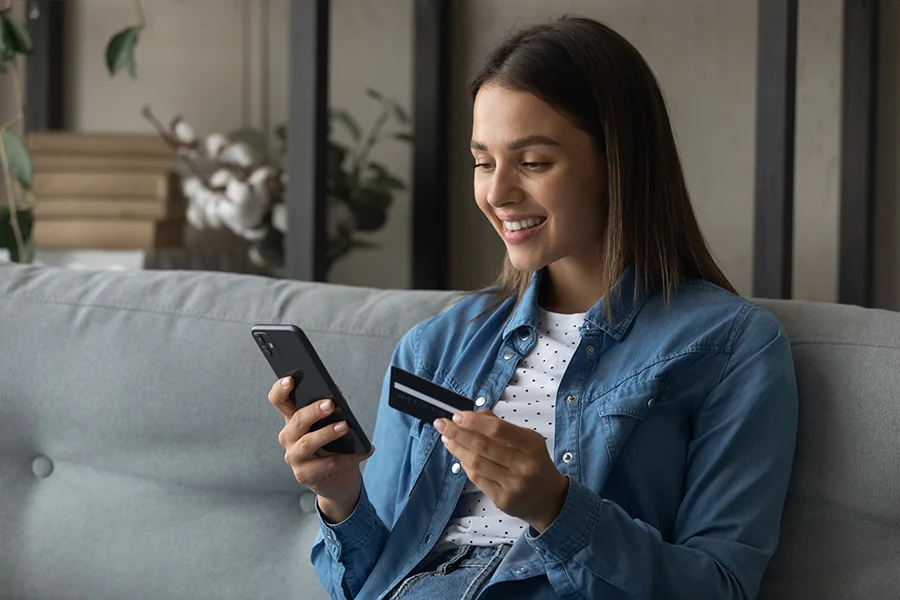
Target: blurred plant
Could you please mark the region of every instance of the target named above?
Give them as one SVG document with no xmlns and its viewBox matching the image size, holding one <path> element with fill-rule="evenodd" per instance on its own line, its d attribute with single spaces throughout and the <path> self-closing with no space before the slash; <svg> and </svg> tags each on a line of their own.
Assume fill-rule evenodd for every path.
<svg viewBox="0 0 900 600">
<path fill-rule="evenodd" d="M 0 248 L 8 249 L 12 260 L 18 262 L 29 262 L 33 257 L 32 229 L 33 217 L 33 198 L 30 190 L 33 182 L 33 171 L 30 155 L 25 140 L 13 129 L 24 124 L 25 106 L 21 75 L 17 57 L 30 54 L 33 49 L 32 42 L 24 22 L 12 15 L 12 1 L 8 0 L 0 11 L 0 72 L 12 82 L 16 110 L 13 117 L 0 125 L 0 162 L 2 166 L 6 202 L 0 208 Z"/>
<path fill-rule="evenodd" d="M 274 132 L 278 141 L 273 150 L 269 142 L 269 133 L 250 128 L 238 130 L 228 134 L 214 133 L 198 139 L 192 126 L 182 117 L 177 117 L 165 128 L 148 108 L 143 112 L 181 157 L 184 168 L 181 187 L 188 201 L 187 220 L 196 229 L 225 227 L 252 242 L 251 257 L 259 265 L 278 273 L 284 263 L 284 237 L 287 226 L 287 215 L 284 201 L 287 178 L 284 170 L 286 151 L 286 126 L 279 126 Z M 330 108 L 327 177 L 327 239 L 326 270 L 354 248 L 371 248 L 375 245 L 356 234 L 378 231 L 384 225 L 395 193 L 407 188 L 385 165 L 370 158 L 373 149 L 388 138 L 407 143 L 413 139 L 406 129 L 409 120 L 406 110 L 396 101 L 372 89 L 366 89 L 367 96 L 381 104 L 381 111 L 373 125 L 365 134 L 356 118 L 347 109 Z M 106 50 L 106 66 L 112 76 L 127 70 L 133 78 L 137 75 L 135 48 L 146 24 L 139 0 L 135 0 L 138 23 L 120 30 L 109 40 Z M 343 145 L 332 136 L 334 125 L 341 125 L 352 140 L 352 145 Z M 384 131 L 392 118 L 400 124 L 400 130 Z"/>
<path fill-rule="evenodd" d="M 265 133 L 255 129 L 241 129 L 228 134 L 214 133 L 198 139 L 192 126 L 182 117 L 177 117 L 165 128 L 147 107 L 143 113 L 183 159 L 182 190 L 188 201 L 187 220 L 196 229 L 216 229 L 224 227 L 251 242 L 251 258 L 260 266 L 278 273 L 284 264 L 284 237 L 287 227 L 285 191 L 286 126 L 276 128 L 277 148 L 271 153 Z M 393 118 L 403 125 L 408 124 L 408 117 L 403 107 L 375 90 L 367 89 L 367 95 L 381 104 L 381 112 L 366 134 L 349 110 L 331 108 L 329 134 L 335 124 L 342 125 L 354 143 L 350 146 L 343 145 L 330 136 L 327 172 L 327 240 L 326 269 L 355 248 L 371 248 L 376 246 L 356 234 L 378 231 L 384 225 L 395 193 L 407 188 L 384 164 L 370 159 L 371 151 L 387 138 L 407 142 L 412 138 L 406 131 L 385 131 L 386 126 Z"/>
</svg>

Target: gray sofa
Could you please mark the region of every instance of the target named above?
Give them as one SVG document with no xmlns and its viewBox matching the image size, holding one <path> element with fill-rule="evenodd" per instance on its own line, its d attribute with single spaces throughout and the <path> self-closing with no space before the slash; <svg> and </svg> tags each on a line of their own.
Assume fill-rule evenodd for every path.
<svg viewBox="0 0 900 600">
<path fill-rule="evenodd" d="M 370 433 L 381 381 L 395 343 L 411 325 L 451 304 L 453 293 L 384 291 L 201 272 L 98 272 L 6 265 L 0 268 L 0 599 L 55 600 L 325 598 L 307 558 L 317 528 L 312 495 L 295 483 L 276 438 L 283 421 L 265 399 L 274 378 L 250 336 L 248 327 L 258 322 L 290 322 L 305 328 Z M 900 598 L 900 320 L 897 313 L 794 302 L 764 302 L 784 323 L 792 339 L 801 391 L 801 431 L 782 542 L 759 596 L 764 599 L 872 600 Z"/>
</svg>

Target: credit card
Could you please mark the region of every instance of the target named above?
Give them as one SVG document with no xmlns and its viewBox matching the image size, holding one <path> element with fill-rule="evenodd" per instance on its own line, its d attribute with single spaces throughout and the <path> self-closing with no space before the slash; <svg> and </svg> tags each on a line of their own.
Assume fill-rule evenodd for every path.
<svg viewBox="0 0 900 600">
<path fill-rule="evenodd" d="M 403 370 L 392 366 L 390 379 L 389 402 L 390 406 L 431 425 L 436 418 L 450 418 L 455 414 L 464 410 L 475 410 L 475 405 L 473 401 L 441 386 Z"/>
</svg>

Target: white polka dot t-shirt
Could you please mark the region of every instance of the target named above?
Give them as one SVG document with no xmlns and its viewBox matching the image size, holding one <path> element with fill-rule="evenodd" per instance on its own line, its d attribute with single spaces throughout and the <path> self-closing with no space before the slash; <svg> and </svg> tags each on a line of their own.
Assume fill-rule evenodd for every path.
<svg viewBox="0 0 900 600">
<path fill-rule="evenodd" d="M 555 406 L 559 383 L 580 341 L 578 329 L 583 323 L 585 314 L 557 314 L 539 309 L 536 344 L 517 368 L 500 398 L 492 410 L 499 417 L 518 426 L 532 429 L 544 436 L 550 456 L 554 456 L 555 434 Z M 525 522 L 507 515 L 498 509 L 488 497 L 471 482 L 467 481 L 453 515 L 434 551 L 440 551 L 458 545 L 487 546 L 514 542 L 527 526 Z"/>
</svg>

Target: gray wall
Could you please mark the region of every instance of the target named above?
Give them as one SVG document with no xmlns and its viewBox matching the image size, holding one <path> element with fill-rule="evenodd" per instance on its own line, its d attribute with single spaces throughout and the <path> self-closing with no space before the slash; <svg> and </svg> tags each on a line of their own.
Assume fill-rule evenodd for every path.
<svg viewBox="0 0 900 600">
<path fill-rule="evenodd" d="M 742 294 L 751 292 L 752 263 L 756 2 L 738 0 L 455 0 L 451 152 L 447 159 L 451 182 L 451 284 L 457 288 L 470 288 L 491 282 L 500 264 L 504 247 L 473 204 L 468 146 L 472 107 L 462 86 L 469 68 L 496 38 L 513 28 L 569 12 L 605 20 L 640 48 L 657 75 L 666 94 L 696 211 L 716 257 Z M 72 106 L 70 120 L 79 129 L 146 129 L 138 111 L 147 102 L 162 115 L 184 113 L 203 131 L 225 130 L 244 124 L 279 123 L 286 115 L 286 20 L 288 0 L 268 0 L 269 19 L 262 19 L 264 0 L 156 0 L 144 3 L 149 26 L 139 46 L 140 79 L 109 79 L 102 67 L 102 51 L 109 34 L 133 19 L 132 0 L 77 0 L 70 2 L 75 32 L 70 44 Z M 836 299 L 841 8 L 839 0 L 800 0 L 797 113 L 795 292 L 797 298 L 828 301 Z M 411 105 L 410 57 L 412 0 L 332 0 L 332 102 L 353 110 L 367 124 L 374 116 L 374 106 L 363 96 L 365 86 L 374 86 Z M 889 2 L 883 4 L 882 29 L 876 298 L 879 306 L 900 309 L 898 210 L 900 195 L 895 174 L 900 164 L 896 141 L 900 135 L 896 82 L 900 50 L 895 38 L 900 20 L 900 4 Z M 409 197 L 399 197 L 390 225 L 373 237 L 383 246 L 377 251 L 356 253 L 334 269 L 333 281 L 388 287 L 408 287 L 409 236 Z M 404 145 L 384 145 L 377 157 L 408 179 L 411 153 Z M 261 66 L 269 65 L 269 86 L 261 85 Z M 243 68 L 244 47 L 250 62 Z"/>
</svg>

